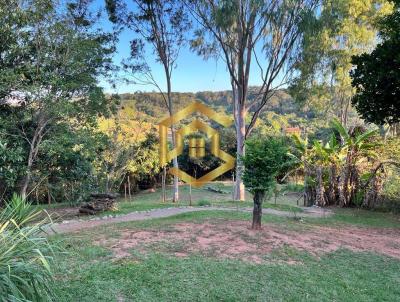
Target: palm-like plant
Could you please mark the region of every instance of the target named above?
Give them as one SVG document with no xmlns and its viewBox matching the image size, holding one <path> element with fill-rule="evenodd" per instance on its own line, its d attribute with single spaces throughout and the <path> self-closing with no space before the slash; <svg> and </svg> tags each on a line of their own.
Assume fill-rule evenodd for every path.
<svg viewBox="0 0 400 302">
<path fill-rule="evenodd" d="M 319 190 L 325 192 L 320 174 L 322 174 L 322 170 L 327 170 L 328 178 L 328 188 L 326 191 L 326 196 L 321 193 L 317 198 L 318 205 L 332 204 L 336 203 L 337 198 L 338 194 L 338 170 L 345 157 L 345 150 L 341 144 L 338 141 L 335 135 L 336 134 L 332 134 L 328 142 L 324 145 L 318 141 L 314 142 L 313 151 L 317 158 L 315 161 L 318 166 L 317 171 L 317 175 L 319 179 L 318 184 Z"/>
<path fill-rule="evenodd" d="M 341 159 L 341 146 L 334 135 L 332 135 L 329 141 L 325 144 L 319 141 L 314 141 L 311 147 L 308 147 L 308 141 L 304 140 L 297 136 L 293 136 L 293 142 L 298 154 L 301 154 L 297 156 L 298 164 L 297 169 L 304 171 L 305 177 L 304 188 L 305 186 L 305 204 L 309 205 L 314 203 L 318 205 L 323 206 L 335 202 L 336 198 L 337 185 L 334 184 L 337 182 L 336 177 L 337 166 Z M 324 185 L 326 170 L 328 170 L 329 178 L 329 187 L 327 191 L 328 193 L 326 197 Z"/>
<path fill-rule="evenodd" d="M 308 142 L 297 136 L 292 137 L 298 155 L 296 156 L 298 164 L 297 169 L 304 170 L 305 180 L 305 204 L 314 204 L 322 206 L 329 204 L 338 204 L 341 206 L 348 206 L 356 201 L 357 194 L 360 189 L 360 181 L 359 170 L 364 170 L 365 163 L 377 156 L 374 151 L 378 144 L 370 140 L 376 134 L 376 130 L 363 131 L 348 131 L 339 121 L 335 120 L 330 124 L 340 135 L 339 141 L 334 133 L 325 144 L 320 141 L 314 141 L 310 147 L 308 147 Z"/>
<path fill-rule="evenodd" d="M 333 128 L 337 130 L 341 137 L 342 141 L 342 150 L 344 151 L 345 157 L 338 187 L 339 193 L 339 206 L 347 206 L 355 199 L 359 185 L 359 174 L 357 169 L 357 165 L 369 158 L 373 158 L 376 157 L 374 150 L 378 144 L 377 143 L 369 142 L 372 136 L 376 135 L 377 131 L 375 130 L 370 130 L 363 132 L 354 130 L 353 133 L 345 129 L 343 125 L 337 120 L 333 120 L 332 123 Z"/>
<path fill-rule="evenodd" d="M 297 164 L 295 166 L 294 170 L 299 172 L 299 170 L 304 172 L 304 205 L 306 206 L 311 205 L 314 201 L 314 191 L 313 176 L 312 178 L 313 172 L 313 166 L 310 157 L 311 151 L 308 146 L 308 139 L 303 139 L 297 135 L 293 135 L 292 137 L 295 150 L 295 154 L 291 153 L 289 155 L 295 159 Z"/>
</svg>

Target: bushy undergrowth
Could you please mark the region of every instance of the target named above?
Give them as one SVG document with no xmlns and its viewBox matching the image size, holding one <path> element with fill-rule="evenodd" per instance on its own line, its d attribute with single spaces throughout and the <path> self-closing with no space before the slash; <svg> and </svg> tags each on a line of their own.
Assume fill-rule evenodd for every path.
<svg viewBox="0 0 400 302">
<path fill-rule="evenodd" d="M 0 301 L 53 301 L 51 292 L 52 276 L 51 265 L 53 261 L 53 246 L 48 242 L 42 229 L 44 225 L 48 223 L 49 219 L 42 219 L 40 212 L 33 210 L 29 203 L 15 194 L 5 208 L 0 210 Z"/>
<path fill-rule="evenodd" d="M 210 201 L 206 200 L 200 200 L 197 202 L 197 206 L 210 206 L 212 205 Z"/>
<path fill-rule="evenodd" d="M 284 188 L 285 192 L 302 192 L 304 190 L 304 186 L 303 184 L 295 183 L 288 183 L 284 185 Z"/>
</svg>

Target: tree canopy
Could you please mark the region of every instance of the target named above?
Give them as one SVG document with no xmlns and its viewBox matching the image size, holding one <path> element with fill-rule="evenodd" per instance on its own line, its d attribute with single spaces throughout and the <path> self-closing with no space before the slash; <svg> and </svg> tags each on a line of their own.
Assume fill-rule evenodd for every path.
<svg viewBox="0 0 400 302">
<path fill-rule="evenodd" d="M 272 189 L 278 175 L 290 168 L 293 163 L 288 154 L 288 145 L 283 137 L 274 137 L 270 136 L 262 139 L 251 139 L 246 142 L 246 155 L 242 158 L 245 168 L 243 178 L 245 185 L 254 193 L 253 228 L 258 230 L 261 226 L 262 204 L 265 194 Z"/>
<path fill-rule="evenodd" d="M 314 108 L 321 115 L 325 116 L 326 122 L 335 117 L 345 125 L 357 122 L 358 116 L 351 106 L 351 98 L 354 93 L 349 73 L 352 68 L 351 57 L 369 51 L 375 46 L 377 30 L 375 25 L 378 19 L 391 12 L 392 6 L 387 0 L 347 0 L 341 1 L 323 0 L 321 4 L 321 13 L 315 16 L 312 26 L 307 26 L 302 42 L 304 50 L 296 65 L 297 73 L 296 79 L 290 83 L 290 93 L 297 101 L 305 106 Z"/>
<path fill-rule="evenodd" d="M 360 115 L 368 122 L 379 124 L 394 124 L 400 122 L 400 51 L 400 1 L 396 0 L 396 7 L 394 13 L 387 16 L 379 22 L 381 42 L 377 46 L 371 53 L 366 53 L 353 57 L 352 62 L 356 67 L 351 71 L 352 83 L 356 90 L 356 93 L 352 99 L 352 103 L 356 108 Z"/>
<path fill-rule="evenodd" d="M 0 115 L 0 140 L 3 145 L 14 146 L 18 156 L 8 156 L 10 162 L 22 158 L 20 169 L 15 169 L 14 179 L 20 187 L 21 194 L 26 195 L 31 188 L 31 183 L 38 167 L 59 163 L 62 158 L 53 158 L 44 165 L 43 161 L 50 154 L 69 149 L 72 153 L 65 152 L 64 168 L 69 167 L 71 172 L 71 160 L 75 163 L 77 169 L 85 169 L 82 160 L 89 153 L 80 152 L 80 160 L 74 156 L 75 146 L 82 143 L 78 134 L 88 135 L 83 142 L 88 142 L 97 135 L 90 131 L 96 124 L 98 116 L 109 113 L 110 98 L 106 97 L 98 84 L 99 78 L 108 74 L 112 69 L 111 57 L 114 50 L 114 39 L 113 35 L 97 29 L 97 16 L 92 14 L 86 1 L 67 1 L 60 7 L 58 1 L 48 0 L 38 0 L 36 1 L 15 1 L 1 2 L 0 11 L 7 11 L 7 17 L 1 14 L 1 27 L 4 32 L 0 56 L 0 104 L 1 108 Z M 58 177 L 63 169 L 49 169 L 39 174 L 36 180 L 39 185 L 52 177 L 52 171 L 57 171 Z M 24 152 L 18 152 L 20 146 Z"/>
</svg>

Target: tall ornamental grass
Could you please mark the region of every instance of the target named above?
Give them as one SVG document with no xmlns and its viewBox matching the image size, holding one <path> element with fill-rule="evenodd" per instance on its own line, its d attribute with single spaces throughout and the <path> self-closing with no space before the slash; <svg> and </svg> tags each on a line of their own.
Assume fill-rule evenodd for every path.
<svg viewBox="0 0 400 302">
<path fill-rule="evenodd" d="M 43 219 L 40 211 L 35 211 L 28 202 L 15 194 L 4 209 L 0 209 L 0 301 L 52 301 L 51 287 L 53 279 L 51 267 L 53 260 L 53 247 L 48 241 L 42 228 L 51 221 L 47 218 Z"/>
</svg>

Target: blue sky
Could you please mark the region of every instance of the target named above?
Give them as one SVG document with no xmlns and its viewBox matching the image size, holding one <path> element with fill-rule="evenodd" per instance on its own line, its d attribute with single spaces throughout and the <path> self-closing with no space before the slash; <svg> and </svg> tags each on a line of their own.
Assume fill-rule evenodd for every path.
<svg viewBox="0 0 400 302">
<path fill-rule="evenodd" d="M 172 83 L 173 91 L 180 92 L 214 91 L 231 90 L 229 76 L 225 64 L 222 60 L 216 61 L 214 58 L 207 61 L 190 51 L 188 47 L 181 50 L 177 63 L 177 67 L 173 73 Z M 141 91 L 153 91 L 157 90 L 152 85 L 127 84 L 122 80 L 117 82 L 115 90 L 105 81 L 101 79 L 100 85 L 104 87 L 105 91 L 109 93 L 119 93 Z M 124 31 L 119 38 L 119 42 L 117 46 L 117 51 L 114 55 L 114 63 L 119 64 L 121 60 L 129 56 L 129 42 L 135 37 L 135 33 L 128 31 Z M 146 52 L 149 56 L 147 60 L 157 81 L 162 88 L 166 87 L 162 68 L 155 60 L 151 53 L 151 48 Z M 104 4 L 105 0 L 96 0 L 94 5 L 96 9 L 102 8 L 104 10 L 103 19 L 101 25 L 105 30 L 111 30 L 111 25 L 104 9 Z M 252 68 L 252 73 L 250 76 L 250 85 L 256 85 L 260 83 L 259 68 Z"/>
<path fill-rule="evenodd" d="M 172 81 L 173 91 L 182 92 L 213 91 L 226 90 L 230 90 L 230 86 L 229 77 L 224 62 L 211 59 L 212 60 L 205 61 L 187 48 L 181 50 L 177 63 L 177 67 L 173 70 Z M 129 32 L 125 32 L 121 35 L 117 48 L 117 52 L 114 56 L 114 61 L 117 65 L 122 59 L 129 57 L 129 41 L 133 38 L 133 33 Z M 159 63 L 155 62 L 155 58 L 152 56 L 151 49 L 147 49 L 146 53 L 148 54 L 147 61 L 151 68 L 152 72 L 160 87 L 165 88 L 165 77 L 163 69 Z M 153 85 L 128 84 L 123 81 L 118 81 L 117 87 L 117 91 L 112 91 L 117 93 L 139 91 L 148 91 L 157 90 Z M 103 82 L 102 83 L 107 92 L 112 92 L 110 86 Z"/>
</svg>

